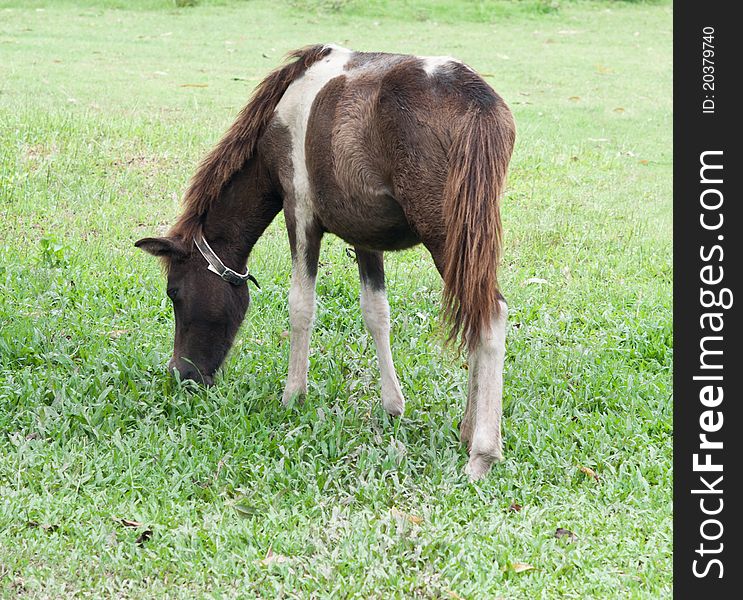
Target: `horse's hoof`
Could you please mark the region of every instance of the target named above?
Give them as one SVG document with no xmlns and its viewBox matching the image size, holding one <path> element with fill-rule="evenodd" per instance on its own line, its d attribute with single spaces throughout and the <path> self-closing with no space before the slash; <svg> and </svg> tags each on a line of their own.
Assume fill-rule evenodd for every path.
<svg viewBox="0 0 743 600">
<path fill-rule="evenodd" d="M 395 417 L 400 416 L 404 412 L 405 402 L 404 398 L 402 396 L 390 399 L 383 399 L 383 406 L 388 415 Z"/>
<path fill-rule="evenodd" d="M 471 482 L 478 481 L 487 475 L 493 464 L 502 460 L 502 456 L 500 453 L 496 454 L 484 454 L 476 453 L 471 455 L 468 463 L 465 468 L 465 473 L 469 478 Z"/>
<path fill-rule="evenodd" d="M 287 408 L 289 405 L 294 403 L 303 404 L 306 398 L 306 390 L 291 390 L 287 388 L 284 391 L 282 399 L 282 405 Z"/>
</svg>

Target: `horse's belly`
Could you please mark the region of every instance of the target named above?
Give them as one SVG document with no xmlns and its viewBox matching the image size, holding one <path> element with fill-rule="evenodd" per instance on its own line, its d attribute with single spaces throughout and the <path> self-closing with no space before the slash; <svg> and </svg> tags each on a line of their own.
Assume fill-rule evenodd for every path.
<svg viewBox="0 0 743 600">
<path fill-rule="evenodd" d="M 411 228 L 401 208 L 394 198 L 386 194 L 349 198 L 337 193 L 325 193 L 321 190 L 316 190 L 315 199 L 315 213 L 325 229 L 352 245 L 368 249 L 382 251 L 409 248 L 421 241 Z"/>
</svg>

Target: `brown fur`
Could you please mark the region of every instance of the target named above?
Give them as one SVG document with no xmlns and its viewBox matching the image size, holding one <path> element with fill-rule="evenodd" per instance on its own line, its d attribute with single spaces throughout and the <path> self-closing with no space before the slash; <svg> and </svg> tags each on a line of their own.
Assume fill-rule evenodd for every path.
<svg viewBox="0 0 743 600">
<path fill-rule="evenodd" d="M 231 127 L 214 148 L 200 164 L 184 197 L 184 210 L 169 235 L 182 238 L 189 241 L 199 232 L 205 215 L 234 175 L 239 171 L 254 154 L 262 134 L 271 120 L 275 109 L 289 85 L 303 74 L 307 68 L 328 54 L 329 48 L 321 44 L 292 51 L 288 56 L 292 61 L 269 74 L 256 89 L 249 103 L 240 112 Z"/>
<path fill-rule="evenodd" d="M 511 114 L 502 99 L 474 72 L 457 62 L 438 69 L 433 77 L 424 72 L 422 60 L 415 57 L 377 53 L 358 53 L 345 65 L 346 74 L 330 81 L 315 100 L 307 134 L 307 164 L 314 191 L 317 213 L 324 227 L 355 246 L 376 250 L 395 250 L 423 242 L 431 253 L 444 279 L 444 319 L 449 323 L 449 341 L 460 340 L 462 346 L 473 347 L 499 310 L 497 274 L 502 238 L 499 205 L 515 137 L 515 128 Z"/>
<path fill-rule="evenodd" d="M 390 175 L 390 161 L 380 137 L 375 114 L 376 92 L 373 85 L 370 89 L 356 81 L 353 86 L 347 86 L 345 76 L 334 78 L 319 94 L 314 103 L 307 134 L 308 145 L 307 166 L 319 210 L 318 215 L 324 229 L 337 235 L 355 246 L 371 249 L 388 250 L 406 248 L 421 242 L 411 228 L 399 203 L 392 197 Z"/>
</svg>

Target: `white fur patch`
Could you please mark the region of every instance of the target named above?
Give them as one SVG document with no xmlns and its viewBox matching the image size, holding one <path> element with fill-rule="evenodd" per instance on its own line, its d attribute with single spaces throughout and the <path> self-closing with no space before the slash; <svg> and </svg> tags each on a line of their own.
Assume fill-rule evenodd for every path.
<svg viewBox="0 0 743 600">
<path fill-rule="evenodd" d="M 457 63 L 461 62 L 452 57 L 446 56 L 441 56 L 439 57 L 419 57 L 423 62 L 423 67 L 425 71 L 429 76 L 434 74 L 436 70 L 442 66 L 453 62 Z"/>
<path fill-rule="evenodd" d="M 508 312 L 507 303 L 500 301 L 500 314 L 493 319 L 489 330 L 484 333 L 470 357 L 474 370 L 470 379 L 471 392 L 469 401 L 474 403 L 468 409 L 474 412 L 468 417 L 473 419 L 470 446 L 470 458 L 466 471 L 471 478 L 478 479 L 488 471 L 492 462 L 502 458 L 501 426 L 503 383 L 503 371 L 505 355 L 506 325 Z"/>
<path fill-rule="evenodd" d="M 304 260 L 295 261 L 289 294 L 289 310 L 291 330 L 289 366 L 283 401 L 285 405 L 295 396 L 305 394 L 307 390 L 307 378 L 309 363 L 310 338 L 313 326 L 315 311 L 315 279 L 307 276 L 304 268 L 300 268 L 297 263 L 304 264 Z"/>
<path fill-rule="evenodd" d="M 390 310 L 384 289 L 377 290 L 367 287 L 362 281 L 360 302 L 363 316 L 366 325 L 373 337 L 377 351 L 381 380 L 382 400 L 385 410 L 390 414 L 396 416 L 402 414 L 404 407 L 404 400 L 393 362 L 390 344 Z"/>
<path fill-rule="evenodd" d="M 297 239 L 298 251 L 304 247 L 304 232 L 313 215 L 309 178 L 306 164 L 305 149 L 306 133 L 312 105 L 317 95 L 328 82 L 344 72 L 344 67 L 352 55 L 353 51 L 333 45 L 326 45 L 332 50 L 324 58 L 310 66 L 301 77 L 294 81 L 287 89 L 276 109 L 276 115 L 280 123 L 288 128 L 291 136 L 293 176 L 293 190 L 295 198 L 295 215 L 297 223 Z"/>
</svg>

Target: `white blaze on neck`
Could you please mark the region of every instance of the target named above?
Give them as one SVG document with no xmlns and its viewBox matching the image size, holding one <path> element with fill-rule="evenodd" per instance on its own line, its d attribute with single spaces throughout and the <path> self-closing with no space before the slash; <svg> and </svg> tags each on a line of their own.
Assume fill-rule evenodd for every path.
<svg viewBox="0 0 743 600">
<path fill-rule="evenodd" d="M 324 47 L 331 50 L 326 56 L 309 67 L 303 75 L 290 84 L 276 108 L 277 115 L 283 124 L 305 131 L 311 107 L 314 100 L 319 91 L 333 78 L 343 73 L 344 67 L 354 51 L 331 44 Z"/>
<path fill-rule="evenodd" d="M 276 108 L 276 113 L 280 121 L 290 129 L 293 140 L 296 136 L 304 142 L 311 107 L 315 98 L 321 89 L 332 79 L 342 74 L 345 65 L 354 51 L 332 45 L 326 45 L 331 50 L 326 56 L 309 67 L 302 76 L 290 84 Z"/>
</svg>

